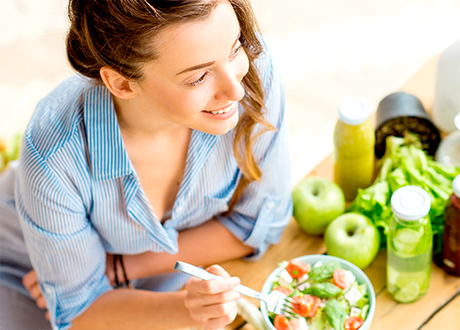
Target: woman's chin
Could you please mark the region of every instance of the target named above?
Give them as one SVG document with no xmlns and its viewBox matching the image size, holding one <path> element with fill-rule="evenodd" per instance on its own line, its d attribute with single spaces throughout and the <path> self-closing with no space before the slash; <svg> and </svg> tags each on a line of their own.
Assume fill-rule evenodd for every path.
<svg viewBox="0 0 460 330">
<path fill-rule="evenodd" d="M 197 130 L 210 134 L 215 135 L 222 135 L 226 134 L 236 126 L 238 122 L 239 116 L 238 111 L 234 111 L 236 112 L 230 117 L 224 120 L 219 120 L 207 117 L 206 120 L 201 123 L 200 128 L 197 128 Z"/>
</svg>

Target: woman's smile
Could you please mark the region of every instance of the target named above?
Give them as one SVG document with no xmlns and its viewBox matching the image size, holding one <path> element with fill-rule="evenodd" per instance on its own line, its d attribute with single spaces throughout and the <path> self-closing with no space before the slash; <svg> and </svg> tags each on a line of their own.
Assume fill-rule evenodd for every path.
<svg viewBox="0 0 460 330">
<path fill-rule="evenodd" d="M 238 102 L 232 102 L 231 104 L 223 108 L 215 110 L 203 110 L 202 113 L 207 116 L 211 117 L 211 118 L 220 120 L 224 120 L 229 118 L 235 114 L 237 109 L 238 109 Z"/>
</svg>

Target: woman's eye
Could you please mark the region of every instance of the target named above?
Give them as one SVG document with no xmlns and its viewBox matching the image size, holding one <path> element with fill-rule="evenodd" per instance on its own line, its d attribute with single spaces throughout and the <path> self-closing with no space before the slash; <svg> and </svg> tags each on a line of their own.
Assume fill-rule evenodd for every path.
<svg viewBox="0 0 460 330">
<path fill-rule="evenodd" d="M 232 51 L 231 58 L 232 58 L 236 56 L 236 54 L 237 56 L 242 47 L 241 43 L 238 47 L 237 46 L 233 52 Z"/>
<path fill-rule="evenodd" d="M 198 79 L 193 82 L 189 84 L 189 86 L 194 87 L 204 82 L 206 78 L 206 77 L 208 74 L 208 72 L 205 72 L 205 73 L 198 78 Z"/>
</svg>

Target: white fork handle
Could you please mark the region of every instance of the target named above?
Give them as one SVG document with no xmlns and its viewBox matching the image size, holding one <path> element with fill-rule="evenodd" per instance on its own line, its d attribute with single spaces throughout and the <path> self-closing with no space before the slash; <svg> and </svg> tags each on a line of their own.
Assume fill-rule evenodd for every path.
<svg viewBox="0 0 460 330">
<path fill-rule="evenodd" d="M 221 277 L 208 272 L 203 269 L 187 263 L 179 261 L 177 261 L 175 265 L 175 269 L 193 276 L 197 277 L 201 279 L 206 280 L 216 279 Z M 262 300 L 263 298 L 261 293 L 243 285 L 240 284 L 233 288 L 233 290 L 244 295 L 257 299 Z"/>
</svg>

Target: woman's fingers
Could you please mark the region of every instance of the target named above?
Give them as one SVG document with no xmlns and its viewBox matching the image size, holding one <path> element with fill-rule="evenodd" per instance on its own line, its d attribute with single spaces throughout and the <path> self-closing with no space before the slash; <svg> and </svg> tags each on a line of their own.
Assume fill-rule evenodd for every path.
<svg viewBox="0 0 460 330">
<path fill-rule="evenodd" d="M 113 262 L 114 260 L 113 255 L 109 254 L 107 254 L 106 263 L 106 271 L 105 273 L 108 278 L 110 283 L 112 286 L 115 285 L 115 276 Z"/>
<path fill-rule="evenodd" d="M 36 305 L 41 309 L 46 309 L 47 307 L 46 301 L 44 297 L 43 298 L 42 296 L 37 299 L 36 300 Z"/>
<path fill-rule="evenodd" d="M 231 290 L 226 291 L 214 294 L 209 294 L 193 292 L 192 294 L 190 291 L 190 296 L 194 298 L 189 303 L 190 307 L 202 306 L 206 306 L 218 304 L 222 304 L 228 302 L 236 301 L 241 298 L 240 294 L 236 292 Z"/>
<path fill-rule="evenodd" d="M 30 290 L 29 289 L 38 283 L 38 281 L 36 273 L 34 270 L 32 270 L 26 274 L 22 279 L 22 282 L 26 289 Z"/>
<path fill-rule="evenodd" d="M 28 289 L 29 292 L 32 298 L 34 298 L 36 300 L 42 297 L 42 293 L 38 284 L 37 282 L 35 285 Z"/>
<path fill-rule="evenodd" d="M 222 317 L 209 319 L 203 326 L 203 329 L 207 330 L 208 329 L 218 329 L 233 322 L 235 319 L 237 315 L 237 311 L 235 308 L 235 310 L 228 314 Z"/>
<path fill-rule="evenodd" d="M 224 277 L 225 278 L 229 278 L 231 277 L 221 266 L 217 265 L 213 265 L 209 267 L 206 270 L 211 273 L 215 275 Z"/>
<path fill-rule="evenodd" d="M 42 293 L 38 284 L 38 279 L 35 271 L 33 270 L 32 270 L 23 277 L 22 280 L 23 284 L 25 287 L 29 292 L 32 298 L 36 300 L 42 297 Z"/>
<path fill-rule="evenodd" d="M 46 301 L 42 294 L 41 290 L 38 283 L 37 273 L 33 270 L 29 272 L 22 278 L 22 281 L 24 286 L 29 292 L 31 296 L 35 301 L 37 306 L 42 309 L 43 309 L 47 308 Z"/>
<path fill-rule="evenodd" d="M 204 281 L 196 278 L 192 278 L 187 284 L 187 289 L 191 290 L 197 294 L 203 294 L 212 295 L 221 293 L 226 292 L 231 290 L 241 282 L 238 277 L 234 277 L 227 279 L 221 278 L 212 280 Z"/>
<path fill-rule="evenodd" d="M 186 284 L 187 295 L 185 299 L 185 304 L 189 311 L 193 319 L 201 323 L 204 328 L 218 328 L 226 325 L 232 322 L 236 316 L 237 312 L 237 301 L 242 295 L 232 290 L 241 281 L 236 277 L 231 277 L 221 266 L 210 266 L 207 270 L 212 273 L 219 276 L 219 278 L 206 281 L 192 277 Z"/>
</svg>

